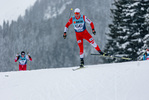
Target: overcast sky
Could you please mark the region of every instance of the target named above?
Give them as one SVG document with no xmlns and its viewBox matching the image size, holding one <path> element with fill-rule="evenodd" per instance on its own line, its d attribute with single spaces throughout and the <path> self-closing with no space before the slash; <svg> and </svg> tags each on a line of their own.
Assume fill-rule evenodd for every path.
<svg viewBox="0 0 149 100">
<path fill-rule="evenodd" d="M 29 8 L 31 6 L 35 3 L 36 0 L 0 0 L 0 25 L 2 25 L 3 21 L 3 20 L 7 20 L 11 21 L 12 20 L 16 20 L 17 19 L 19 15 L 24 15 L 25 13 L 25 9 Z"/>
</svg>

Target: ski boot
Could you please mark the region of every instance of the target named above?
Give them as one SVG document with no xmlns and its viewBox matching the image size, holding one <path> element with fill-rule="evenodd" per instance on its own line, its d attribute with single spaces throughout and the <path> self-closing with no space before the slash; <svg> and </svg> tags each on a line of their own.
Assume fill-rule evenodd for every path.
<svg viewBox="0 0 149 100">
<path fill-rule="evenodd" d="M 84 66 L 84 59 L 82 58 L 80 58 L 81 64 L 80 63 L 80 68 L 83 68 Z"/>
<path fill-rule="evenodd" d="M 98 51 L 101 55 L 106 56 L 111 56 L 109 54 L 105 53 L 104 53 L 100 50 Z"/>
</svg>

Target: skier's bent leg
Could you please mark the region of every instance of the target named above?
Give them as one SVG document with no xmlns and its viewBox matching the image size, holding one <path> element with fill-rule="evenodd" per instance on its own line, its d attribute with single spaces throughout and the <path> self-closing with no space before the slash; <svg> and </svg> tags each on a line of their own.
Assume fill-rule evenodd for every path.
<svg viewBox="0 0 149 100">
<path fill-rule="evenodd" d="M 100 49 L 98 45 L 95 43 L 95 42 L 90 44 L 102 55 L 108 55 L 104 53 L 100 50 Z"/>
<path fill-rule="evenodd" d="M 88 42 L 98 51 L 101 55 L 107 55 L 101 51 L 99 47 L 96 43 L 93 38 L 90 38 Z"/>
<path fill-rule="evenodd" d="M 87 40 L 99 53 L 101 51 L 99 47 L 96 43 L 92 37 L 88 40 Z"/>
<path fill-rule="evenodd" d="M 86 39 L 98 52 L 101 51 L 99 47 L 96 43 L 93 38 L 89 33 L 87 30 L 86 30 L 84 34 L 85 34 L 84 39 Z"/>
<path fill-rule="evenodd" d="M 80 51 L 80 58 L 84 58 L 83 45 L 83 40 L 79 40 L 77 41 Z"/>
<path fill-rule="evenodd" d="M 97 51 L 101 51 L 99 47 L 96 43 L 97 42 L 93 41 L 90 43 Z"/>
</svg>

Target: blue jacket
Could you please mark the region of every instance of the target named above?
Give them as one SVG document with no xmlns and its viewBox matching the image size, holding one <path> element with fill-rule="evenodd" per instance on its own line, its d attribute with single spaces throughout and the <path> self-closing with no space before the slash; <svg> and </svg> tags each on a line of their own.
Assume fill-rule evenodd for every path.
<svg viewBox="0 0 149 100">
<path fill-rule="evenodd" d="M 147 60 L 148 57 L 149 59 L 149 52 L 146 57 L 145 53 L 143 56 L 143 60 Z"/>
</svg>

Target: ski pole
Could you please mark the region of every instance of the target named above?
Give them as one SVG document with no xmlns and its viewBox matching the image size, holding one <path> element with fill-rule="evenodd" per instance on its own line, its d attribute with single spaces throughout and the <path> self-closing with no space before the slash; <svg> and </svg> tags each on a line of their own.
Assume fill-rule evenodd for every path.
<svg viewBox="0 0 149 100">
<path fill-rule="evenodd" d="M 28 66 L 29 64 L 29 71 L 30 69 L 30 61 L 28 60 L 29 61 Z M 27 52 L 28 57 L 29 56 L 29 52 Z"/>
<path fill-rule="evenodd" d="M 69 14 L 69 19 L 70 19 L 73 8 L 71 8 L 70 15 Z"/>
<path fill-rule="evenodd" d="M 69 9 L 71 10 L 69 15 L 69 19 L 70 19 L 73 8 Z M 69 31 L 68 27 L 66 30 L 68 30 L 67 33 Z"/>
<path fill-rule="evenodd" d="M 19 69 L 19 65 L 17 60 L 16 65 L 17 66 L 16 71 L 20 70 Z"/>
<path fill-rule="evenodd" d="M 30 69 L 30 60 L 29 62 L 29 71 Z"/>
<path fill-rule="evenodd" d="M 19 66 L 18 57 L 17 60 L 16 64 L 17 66 L 16 71 L 19 71 Z M 19 53 L 16 54 L 19 56 Z"/>
</svg>

